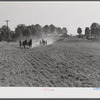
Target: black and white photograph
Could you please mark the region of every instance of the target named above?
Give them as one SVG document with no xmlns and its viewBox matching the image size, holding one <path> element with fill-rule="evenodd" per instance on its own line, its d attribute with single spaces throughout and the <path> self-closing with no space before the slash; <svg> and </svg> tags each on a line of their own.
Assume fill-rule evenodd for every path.
<svg viewBox="0 0 100 100">
<path fill-rule="evenodd" d="M 0 87 L 100 87 L 100 2 L 61 2 L 63 3 L 55 2 L 0 2 Z"/>
</svg>

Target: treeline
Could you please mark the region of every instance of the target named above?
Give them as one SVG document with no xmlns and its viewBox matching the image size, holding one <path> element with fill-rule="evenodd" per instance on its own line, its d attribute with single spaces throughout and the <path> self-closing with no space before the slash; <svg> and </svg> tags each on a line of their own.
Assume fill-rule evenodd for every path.
<svg viewBox="0 0 100 100">
<path fill-rule="evenodd" d="M 100 38 L 100 24 L 93 22 L 95 23 L 92 23 L 90 27 L 86 27 L 85 29 L 85 33 L 84 31 L 85 34 L 82 34 L 82 29 L 79 27 L 77 30 L 78 35 L 76 35 L 80 38 L 84 38 L 84 37 L 88 39 L 96 38 L 94 39 Z"/>
<path fill-rule="evenodd" d="M 66 27 L 61 28 L 59 27 L 55 27 L 52 23 L 51 25 L 47 25 L 43 26 L 43 27 L 38 24 L 34 25 L 31 25 L 27 26 L 23 24 L 21 24 L 17 25 L 17 26 L 13 32 L 9 27 L 8 27 L 5 25 L 3 25 L 0 29 L 0 41 L 14 41 L 19 40 L 25 38 L 29 38 L 31 36 L 40 38 L 38 37 L 40 37 L 44 34 L 47 35 L 50 34 L 48 35 L 53 34 L 60 34 L 62 36 L 67 36 L 67 32 L 68 34 Z"/>
</svg>

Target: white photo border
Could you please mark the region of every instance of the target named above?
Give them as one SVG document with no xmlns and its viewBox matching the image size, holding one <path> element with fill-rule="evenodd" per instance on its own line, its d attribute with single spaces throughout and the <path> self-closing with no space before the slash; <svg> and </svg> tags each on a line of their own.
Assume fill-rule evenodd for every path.
<svg viewBox="0 0 100 100">
<path fill-rule="evenodd" d="M 66 87 L 0 87 L 0 98 L 100 98 L 100 89 L 99 87 L 83 88 L 79 87 L 81 88 L 71 87 L 72 88 Z M 100 3 L 100 1 L 0 1 L 0 3 L 19 3 L 19 2 L 23 4 L 24 3 L 32 2 L 39 3 L 66 3 L 64 2 L 77 3 L 79 2 L 83 3 L 81 2 L 86 3 L 98 3 L 96 2 Z"/>
</svg>

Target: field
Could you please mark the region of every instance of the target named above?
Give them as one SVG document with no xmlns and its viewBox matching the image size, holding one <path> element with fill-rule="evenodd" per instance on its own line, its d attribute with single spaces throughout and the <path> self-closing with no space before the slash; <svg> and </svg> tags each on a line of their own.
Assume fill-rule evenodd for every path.
<svg viewBox="0 0 100 100">
<path fill-rule="evenodd" d="M 78 39 L 66 39 L 62 40 L 46 46 L 41 46 L 28 49 L 29 48 L 24 49 L 19 47 L 18 43 L 11 43 L 7 44 L 6 42 L 0 42 L 0 86 L 10 86 L 19 87 L 17 86 L 26 87 L 24 86 L 31 87 L 100 87 L 100 41 L 94 41 Z"/>
</svg>

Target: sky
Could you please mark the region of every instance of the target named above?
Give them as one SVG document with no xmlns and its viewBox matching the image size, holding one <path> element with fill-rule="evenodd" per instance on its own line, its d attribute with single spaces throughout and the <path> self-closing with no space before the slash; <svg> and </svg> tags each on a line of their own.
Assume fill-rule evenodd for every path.
<svg viewBox="0 0 100 100">
<path fill-rule="evenodd" d="M 100 23 L 100 2 L 85 2 L 87 1 L 81 2 L 67 2 L 69 1 L 63 2 L 50 2 L 46 1 L 48 2 L 0 2 L 0 28 L 2 25 L 6 25 L 5 19 L 6 20 L 10 20 L 9 25 L 9 26 L 13 31 L 17 25 L 20 24 L 30 25 L 35 24 L 41 24 L 39 25 L 43 26 L 47 24 L 49 25 L 51 24 L 55 25 L 57 27 L 62 27 L 60 28 L 66 27 L 68 31 L 68 34 L 77 34 L 77 28 L 80 27 L 82 28 L 84 35 L 84 31 L 85 27 L 90 27 L 93 22 L 95 22 Z"/>
</svg>

